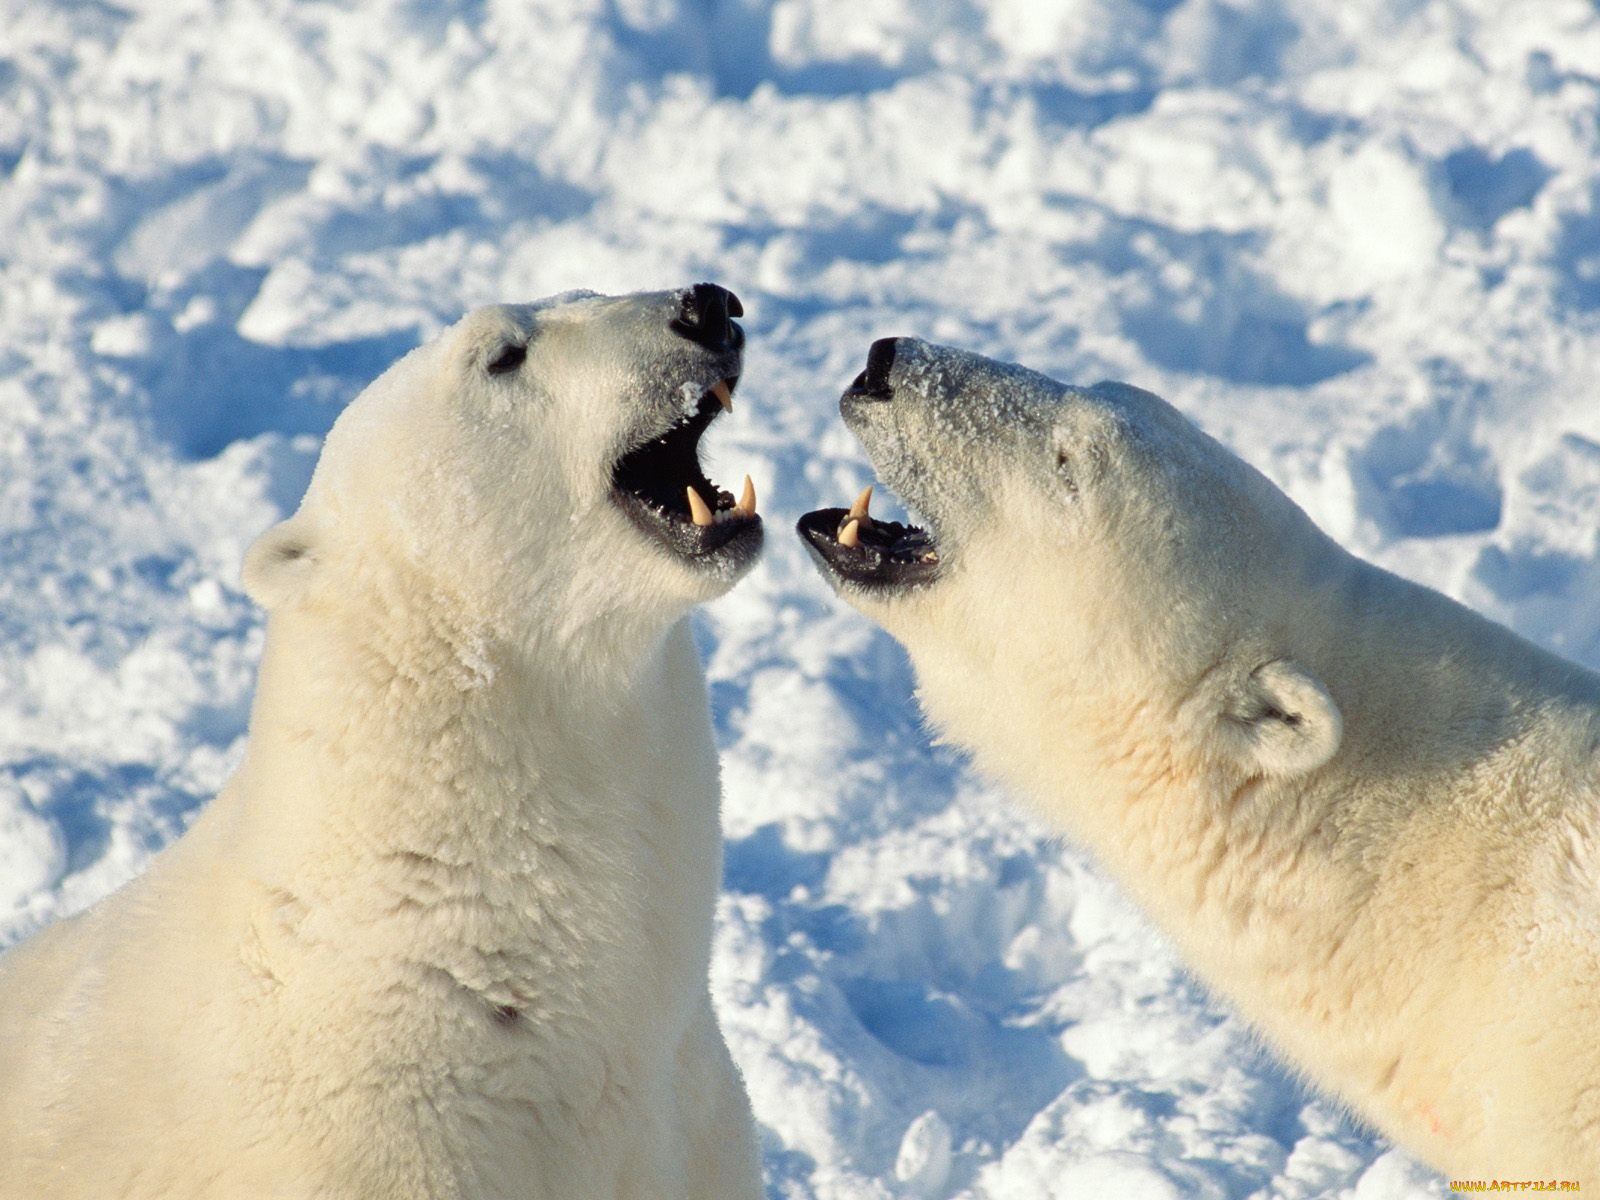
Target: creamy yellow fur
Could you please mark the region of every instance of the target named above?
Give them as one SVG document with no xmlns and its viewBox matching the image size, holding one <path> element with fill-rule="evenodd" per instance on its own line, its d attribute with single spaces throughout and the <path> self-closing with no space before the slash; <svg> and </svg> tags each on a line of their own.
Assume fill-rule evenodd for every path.
<svg viewBox="0 0 1600 1200">
<path fill-rule="evenodd" d="M 1347 555 L 1272 485 L 1154 396 L 1118 384 L 1080 390 L 974 356 L 899 338 L 890 400 L 846 405 L 846 414 L 896 493 L 933 519 L 944 565 L 932 584 L 896 594 L 839 582 L 841 593 L 906 644 L 932 721 L 1064 830 L 1081 839 L 1174 940 L 1195 971 L 1250 1019 L 1287 1060 L 1420 1157 L 1456 1177 L 1600 1180 L 1600 679 L 1437 595 Z"/>
</svg>

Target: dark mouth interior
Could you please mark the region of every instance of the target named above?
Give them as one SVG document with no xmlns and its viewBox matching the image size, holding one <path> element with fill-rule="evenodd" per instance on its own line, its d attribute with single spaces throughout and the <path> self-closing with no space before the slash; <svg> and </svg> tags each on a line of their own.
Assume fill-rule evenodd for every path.
<svg viewBox="0 0 1600 1200">
<path fill-rule="evenodd" d="M 759 517 L 735 511 L 736 497 L 707 478 L 698 459 L 700 438 L 723 407 L 710 390 L 702 396 L 695 411 L 666 432 L 624 454 L 612 469 L 613 490 L 636 521 L 680 552 L 695 556 L 719 548 L 745 529 L 759 524 Z M 714 517 L 712 525 L 695 525 L 688 497 L 688 489 L 693 486 Z M 730 392 L 737 380 L 728 379 Z"/>
<path fill-rule="evenodd" d="M 628 452 L 618 461 L 613 470 L 613 485 L 663 513 L 689 519 L 688 487 L 694 486 L 711 507 L 733 508 L 734 499 L 730 494 L 714 487 L 704 474 L 698 459 L 699 440 L 720 408 L 715 399 L 708 392 L 700 401 L 697 411 L 660 436 Z M 713 492 L 726 504 L 713 504 Z"/>
<path fill-rule="evenodd" d="M 850 509 L 828 508 L 806 513 L 796 526 L 807 546 L 829 570 L 852 583 L 873 587 L 902 587 L 930 581 L 940 572 L 940 553 L 932 533 L 919 526 L 875 518 L 856 523 L 855 546 L 842 544 L 839 539 L 850 521 Z"/>
</svg>

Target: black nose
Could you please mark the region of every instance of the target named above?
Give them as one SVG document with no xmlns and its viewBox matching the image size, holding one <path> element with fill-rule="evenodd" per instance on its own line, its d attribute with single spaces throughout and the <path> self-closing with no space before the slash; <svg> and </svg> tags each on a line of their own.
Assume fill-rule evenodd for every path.
<svg viewBox="0 0 1600 1200">
<path fill-rule="evenodd" d="M 893 390 L 889 382 L 889 375 L 895 359 L 897 338 L 882 338 L 873 342 L 869 350 L 866 369 L 855 378 L 847 391 L 870 398 L 886 400 L 893 398 Z"/>
<path fill-rule="evenodd" d="M 670 328 L 678 334 L 710 349 L 720 351 L 736 349 L 743 344 L 744 333 L 732 318 L 743 316 L 743 307 L 736 295 L 726 289 L 711 283 L 699 283 L 681 294 L 678 316 L 671 321 Z"/>
</svg>

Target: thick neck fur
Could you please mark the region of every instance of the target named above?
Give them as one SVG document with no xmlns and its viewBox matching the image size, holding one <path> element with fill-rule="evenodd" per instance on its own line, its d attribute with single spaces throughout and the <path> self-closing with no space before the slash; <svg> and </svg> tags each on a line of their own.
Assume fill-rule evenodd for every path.
<svg viewBox="0 0 1600 1200">
<path fill-rule="evenodd" d="M 1591 750 L 1600 731 L 1600 678 L 1533 646 L 1448 599 L 1331 548 L 1317 583 L 1281 629 L 1249 630 L 1191 659 L 1199 666 L 1174 680 L 1152 624 L 1117 627 L 1137 619 L 1138 606 L 1119 601 L 1097 612 L 1077 603 L 1072 583 L 1022 576 L 1010 597 L 983 590 L 967 605 L 951 603 L 921 636 L 907 636 L 929 715 L 955 741 L 972 748 L 980 764 L 1037 800 L 1055 820 L 1093 845 L 1120 875 L 1177 887 L 1170 850 L 1225 833 L 1238 850 L 1271 842 L 1307 848 L 1326 840 L 1326 855 L 1358 873 L 1375 869 L 1392 826 L 1464 804 L 1459 784 L 1464 767 L 1527 757 L 1532 768 L 1554 740 Z M 1278 657 L 1295 658 L 1319 678 L 1343 710 L 1344 738 L 1334 761 L 1308 775 L 1270 779 L 1214 751 L 1212 731 L 1223 704 L 1216 680 Z M 1341 814 L 1352 803 L 1385 811 L 1348 823 Z M 1060 622 L 1089 624 L 1088 638 L 1060 638 Z M 1389 795 L 1374 796 L 1366 785 L 1372 779 L 1390 780 Z M 996 640 L 991 628 L 1028 629 L 1033 632 Z M 1585 780 L 1545 780 L 1550 787 L 1579 789 Z M 1393 786 L 1397 777 L 1420 780 L 1416 787 Z M 1204 875 L 1210 859 L 1202 854 L 1194 869 Z M 1152 798 L 1161 815 L 1145 824 Z M 996 601 L 1018 609 L 996 615 Z"/>
<path fill-rule="evenodd" d="M 931 518 L 941 547 L 939 578 L 925 589 L 845 590 L 909 649 L 930 719 L 1093 853 L 1178 945 L 1188 963 L 1305 1072 L 1440 1168 L 1462 1175 L 1600 1171 L 1600 1051 L 1591 1032 L 1599 1020 L 1600 840 L 1600 678 L 1542 652 L 1444 598 L 1357 561 L 1331 542 L 1278 490 L 1154 396 L 1118 384 L 1071 391 L 972 355 L 901 338 L 888 371 L 893 403 L 847 404 L 845 413 L 899 497 Z"/>
<path fill-rule="evenodd" d="M 1332 762 L 1299 778 L 1269 779 L 1209 755 L 1191 710 L 1194 690 L 1176 692 L 1155 678 L 1111 680 L 1091 693 L 1060 681 L 1081 678 L 1081 660 L 1052 662 L 1047 645 L 1001 646 L 984 664 L 948 653 L 951 637 L 912 646 L 928 712 L 953 739 L 973 748 L 978 765 L 1011 783 L 1057 825 L 1077 835 L 1179 945 L 1188 961 L 1281 1047 L 1365 1112 L 1400 1112 L 1416 1126 L 1402 1129 L 1412 1145 L 1438 1145 L 1438 1162 L 1454 1151 L 1441 1135 L 1463 1140 L 1481 1113 L 1446 1112 L 1434 1080 L 1456 1049 L 1427 1045 L 1428 1014 L 1473 1010 L 1470 993 L 1493 982 L 1474 979 L 1469 957 L 1482 949 L 1471 930 L 1496 930 L 1507 962 L 1541 951 L 1550 880 L 1573 875 L 1568 852 L 1600 787 L 1600 681 L 1434 593 L 1347 558 L 1317 602 L 1328 608 L 1304 627 L 1331 631 L 1327 640 L 1288 647 L 1315 671 L 1346 713 L 1344 740 Z"/>
<path fill-rule="evenodd" d="M 630 928 L 665 893 L 691 892 L 683 914 L 653 914 L 661 944 L 646 955 L 671 974 L 703 978 L 704 947 L 690 930 L 708 920 L 717 882 L 717 779 L 704 693 L 685 619 L 638 637 L 638 628 L 541 639 L 481 618 L 462 597 L 378 561 L 345 570 L 337 587 L 317 587 L 271 616 L 246 761 L 218 808 L 236 796 L 230 816 L 253 875 L 302 904 L 341 915 L 335 927 L 406 924 L 413 956 L 458 955 L 465 928 L 486 952 L 537 940 L 540 911 L 562 912 L 579 893 L 603 943 L 608 919 L 617 946 L 640 940 Z M 275 780 L 272 808 L 252 796 L 251 777 L 257 773 Z M 666 811 L 687 795 L 695 797 L 695 812 Z"/>
</svg>

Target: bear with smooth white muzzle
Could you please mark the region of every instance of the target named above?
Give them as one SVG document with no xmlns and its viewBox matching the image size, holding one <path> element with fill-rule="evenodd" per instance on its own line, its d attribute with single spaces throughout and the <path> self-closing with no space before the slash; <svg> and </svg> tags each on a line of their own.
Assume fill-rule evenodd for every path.
<svg viewBox="0 0 1600 1200">
<path fill-rule="evenodd" d="M 697 462 L 700 435 L 732 402 L 744 345 L 732 293 L 707 285 L 615 298 L 581 294 L 478 310 L 386 371 L 335 422 L 299 512 L 263 536 L 247 557 L 245 586 L 270 612 L 245 761 L 191 829 L 127 887 L 0 957 L 0 1196 L 10 1200 L 179 1200 L 184 1197 L 373 1200 L 753 1200 L 762 1193 L 753 1117 L 712 1011 L 707 982 L 713 910 L 720 880 L 719 782 L 705 687 L 686 619 L 693 605 L 724 593 L 756 560 L 763 532 L 749 481 L 738 499 L 706 478 Z"/>
<path fill-rule="evenodd" d="M 1078 388 L 972 354 L 903 337 L 879 342 L 840 407 L 888 485 L 927 521 L 926 529 L 874 519 L 868 502 L 806 514 L 799 533 L 840 595 L 903 641 L 917 669 L 921 700 L 933 722 L 1058 826 L 1082 840 L 1171 937 L 1201 977 L 1238 1007 L 1288 1060 L 1399 1142 L 1442 1170 L 1477 1177 L 1600 1179 L 1600 677 L 1537 648 L 1450 600 L 1348 555 L 1272 484 L 1157 397 L 1121 383 Z"/>
</svg>

